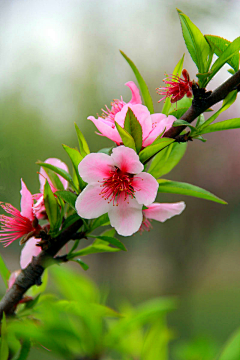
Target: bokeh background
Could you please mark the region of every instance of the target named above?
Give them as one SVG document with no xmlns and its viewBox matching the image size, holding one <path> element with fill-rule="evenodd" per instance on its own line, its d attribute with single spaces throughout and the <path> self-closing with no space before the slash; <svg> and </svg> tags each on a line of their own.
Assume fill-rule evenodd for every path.
<svg viewBox="0 0 240 360">
<path fill-rule="evenodd" d="M 177 13 L 176 7 L 185 12 L 204 34 L 218 35 L 233 41 L 240 33 L 239 19 L 240 7 L 239 0 L 181 0 L 131 0 L 112 1 L 50 0 L 0 0 L 0 7 L 0 176 L 0 191 L 1 201 L 9 202 L 18 208 L 20 199 L 20 178 L 23 178 L 32 193 L 38 192 L 39 187 L 36 161 L 54 157 L 60 158 L 71 166 L 61 146 L 62 142 L 74 148 L 77 144 L 74 126 L 75 121 L 89 142 L 91 152 L 113 145 L 110 141 L 95 134 L 95 126 L 86 118 L 101 112 L 101 108 L 122 95 L 127 102 L 130 98 L 130 90 L 123 84 L 135 78 L 128 65 L 119 53 L 119 49 L 123 50 L 136 64 L 148 85 L 154 102 L 155 111 L 160 112 L 162 107 L 154 88 L 161 86 L 164 73 L 171 73 L 182 55 L 186 52 L 184 66 L 194 79 L 197 70 L 186 50 Z M 127 253 L 90 255 L 85 261 L 91 266 L 87 274 L 102 287 L 109 290 L 109 304 L 114 307 L 124 299 L 136 303 L 156 296 L 177 295 L 179 299 L 179 309 L 169 317 L 169 324 L 174 329 L 176 338 L 184 340 L 199 337 L 210 341 L 212 346 L 220 346 L 240 324 L 240 244 L 239 240 L 240 224 L 240 181 L 239 143 L 240 129 L 206 135 L 207 143 L 197 142 L 189 143 L 186 155 L 175 169 L 165 177 L 169 179 L 188 182 L 205 188 L 228 202 L 225 206 L 194 198 L 162 194 L 157 201 L 167 202 L 186 201 L 187 207 L 183 214 L 163 224 L 154 223 L 151 232 L 123 239 L 128 249 Z M 0 249 L 1 254 L 12 271 L 19 268 L 20 246 L 14 244 L 9 247 Z M 230 76 L 225 66 L 208 87 L 210 91 Z M 222 113 L 221 120 L 238 117 L 240 112 L 240 104 L 238 100 L 227 113 Z M 75 263 L 75 271 L 81 271 Z"/>
</svg>

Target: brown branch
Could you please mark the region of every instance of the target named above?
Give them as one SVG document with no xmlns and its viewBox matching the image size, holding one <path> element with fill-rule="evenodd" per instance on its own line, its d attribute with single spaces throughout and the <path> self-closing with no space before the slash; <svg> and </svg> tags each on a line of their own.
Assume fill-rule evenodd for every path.
<svg viewBox="0 0 240 360">
<path fill-rule="evenodd" d="M 48 249 L 42 250 L 40 254 L 36 257 L 32 257 L 32 262 L 24 269 L 20 273 L 12 287 L 7 291 L 5 295 L 0 302 L 0 320 L 4 311 L 8 315 L 13 314 L 19 301 L 20 301 L 27 290 L 34 285 L 41 285 L 41 276 L 43 273 L 45 268 L 55 262 L 53 258 L 63 246 L 75 236 L 78 230 L 83 224 L 82 219 L 80 219 L 66 229 L 56 238 L 52 239 Z"/>
<path fill-rule="evenodd" d="M 193 122 L 198 116 L 204 112 L 209 108 L 225 98 L 230 92 L 236 89 L 238 90 L 240 83 L 240 70 L 239 70 L 225 82 L 212 92 L 210 96 L 202 100 L 198 99 L 194 99 L 191 106 L 181 118 L 189 123 Z M 164 135 L 163 137 L 174 138 L 182 132 L 187 126 L 179 126 L 177 127 L 171 127 Z"/>
</svg>

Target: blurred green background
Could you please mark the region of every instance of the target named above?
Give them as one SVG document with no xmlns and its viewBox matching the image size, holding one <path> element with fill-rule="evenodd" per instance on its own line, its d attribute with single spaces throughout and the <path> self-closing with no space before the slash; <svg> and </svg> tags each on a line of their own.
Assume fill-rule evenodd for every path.
<svg viewBox="0 0 240 360">
<path fill-rule="evenodd" d="M 123 1 L 39 0 L 24 1 L 0 0 L 0 108 L 1 120 L 0 143 L 0 191 L 1 201 L 9 202 L 18 208 L 20 199 L 20 178 L 22 177 L 31 192 L 36 193 L 39 189 L 36 161 L 57 157 L 70 164 L 61 146 L 62 142 L 74 148 L 78 144 L 73 123 L 76 122 L 88 140 L 92 152 L 112 145 L 111 141 L 96 135 L 94 125 L 86 118 L 101 112 L 101 108 L 122 95 L 125 101 L 130 100 L 130 90 L 123 85 L 130 80 L 136 81 L 128 65 L 119 53 L 119 49 L 123 50 L 136 64 L 148 85 L 154 102 L 155 111 L 160 113 L 162 105 L 154 89 L 162 85 L 165 71 L 168 75 L 185 52 L 184 66 L 194 79 L 197 70 L 186 50 L 177 14 L 176 7 L 185 12 L 204 34 L 219 35 L 232 41 L 239 35 L 240 27 L 239 22 L 240 2 L 231 0 L 179 1 L 149 0 Z M 157 200 L 161 202 L 173 202 L 184 200 L 187 206 L 183 214 L 163 224 L 154 223 L 151 232 L 122 239 L 128 249 L 128 253 L 104 254 L 93 255 L 85 260 L 91 266 L 87 274 L 102 287 L 109 289 L 109 304 L 114 307 L 124 298 L 136 303 L 160 295 L 179 295 L 179 309 L 169 317 L 169 323 L 182 340 L 206 335 L 218 344 L 222 344 L 240 323 L 240 244 L 239 240 L 240 220 L 240 191 L 239 184 L 240 166 L 239 157 L 240 145 L 239 141 L 240 129 L 225 132 L 206 135 L 207 143 L 197 142 L 189 143 L 186 155 L 177 167 L 168 175 L 167 179 L 189 182 L 207 189 L 228 202 L 226 206 L 198 199 L 162 194 Z M 1 247 L 0 251 L 11 271 L 19 268 L 20 248 L 17 243 L 7 248 Z M 216 78 L 209 84 L 208 89 L 213 89 L 226 79 L 229 75 L 225 66 Z M 239 116 L 240 106 L 238 100 L 227 113 L 222 114 L 221 120 Z M 76 263 L 75 271 L 81 271 Z"/>
</svg>

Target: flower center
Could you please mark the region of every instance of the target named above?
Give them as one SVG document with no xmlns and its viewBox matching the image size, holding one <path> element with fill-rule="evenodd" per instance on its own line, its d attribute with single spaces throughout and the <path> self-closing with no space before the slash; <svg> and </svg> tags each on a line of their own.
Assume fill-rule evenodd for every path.
<svg viewBox="0 0 240 360">
<path fill-rule="evenodd" d="M 111 109 L 108 108 L 105 104 L 106 110 L 102 109 L 103 113 L 101 116 L 102 116 L 102 118 L 106 119 L 106 118 L 112 122 L 113 127 L 115 127 L 115 115 L 119 112 L 121 111 L 125 104 L 125 103 L 122 99 L 122 97 L 121 96 L 121 100 L 115 99 L 111 104 Z"/>
<path fill-rule="evenodd" d="M 118 206 L 119 198 L 120 194 L 124 193 L 124 201 L 128 200 L 129 197 L 134 198 L 134 194 L 136 189 L 134 189 L 132 184 L 133 180 L 133 175 L 131 174 L 126 173 L 122 172 L 119 168 L 116 167 L 115 169 L 110 171 L 109 173 L 109 177 L 103 179 L 101 187 L 102 187 L 100 194 L 106 201 L 107 199 L 109 204 L 112 200 L 113 202 L 113 207 L 116 203 L 116 206 Z"/>
</svg>

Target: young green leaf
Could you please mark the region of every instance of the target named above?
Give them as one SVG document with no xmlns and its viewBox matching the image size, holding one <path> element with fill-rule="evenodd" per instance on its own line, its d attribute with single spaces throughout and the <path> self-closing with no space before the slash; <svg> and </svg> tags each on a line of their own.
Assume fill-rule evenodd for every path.
<svg viewBox="0 0 240 360">
<path fill-rule="evenodd" d="M 16 355 L 12 360 L 26 360 L 28 357 L 31 347 L 31 341 L 29 339 L 25 339 L 23 338 L 21 342 L 21 347 L 18 354 L 17 353 L 17 357 Z"/>
<path fill-rule="evenodd" d="M 85 187 L 86 184 L 85 183 L 82 179 L 79 174 L 78 167 L 79 163 L 82 161 L 83 157 L 79 152 L 79 151 L 75 149 L 63 144 L 62 146 L 69 156 L 73 166 L 78 181 L 78 185 L 81 190 Z"/>
<path fill-rule="evenodd" d="M 208 126 L 203 128 L 203 129 L 200 134 L 204 134 L 212 132 L 227 130 L 233 129 L 240 128 L 240 118 L 233 118 L 235 119 L 231 119 L 219 122 Z"/>
<path fill-rule="evenodd" d="M 235 101 L 237 97 L 237 90 L 233 90 L 235 91 L 230 92 L 223 101 L 223 104 L 221 108 L 216 112 L 207 120 L 201 125 L 198 127 L 197 132 L 198 134 L 202 134 L 203 133 L 202 130 L 204 129 L 210 124 L 214 121 L 215 121 L 218 116 L 223 112 L 227 110 Z"/>
<path fill-rule="evenodd" d="M 227 342 L 227 343 L 217 360 L 236 360 L 240 359 L 240 329 L 238 329 L 231 337 Z"/>
<path fill-rule="evenodd" d="M 208 82 L 207 83 L 212 79 L 217 72 L 221 69 L 223 65 L 229 61 L 234 55 L 239 54 L 240 46 L 240 37 L 238 37 L 232 42 L 213 64 L 210 70 L 211 73 L 208 78 Z M 205 86 L 207 85 L 206 83 Z"/>
<path fill-rule="evenodd" d="M 159 187 L 158 192 L 167 193 L 171 193 L 180 194 L 184 195 L 191 196 L 208 200 L 223 204 L 228 204 L 223 200 L 221 199 L 209 192 L 199 187 L 186 183 L 174 181 L 167 180 L 163 179 L 158 179 Z"/>
<path fill-rule="evenodd" d="M 90 228 L 90 232 L 91 232 L 95 229 L 100 226 L 105 226 L 110 224 L 108 214 L 106 214 L 108 213 L 104 214 L 94 220 Z"/>
<path fill-rule="evenodd" d="M 131 108 L 128 108 L 128 111 L 127 111 L 124 123 L 124 129 L 131 135 L 134 140 L 136 148 L 137 153 L 139 153 L 142 147 L 142 128 L 139 122 L 133 112 Z"/>
<path fill-rule="evenodd" d="M 50 226 L 51 231 L 54 232 L 58 226 L 59 222 L 59 218 L 60 214 L 58 202 L 52 191 L 50 186 L 47 180 L 46 181 L 44 188 L 44 203 L 47 215 L 49 220 Z"/>
<path fill-rule="evenodd" d="M 3 313 L 3 315 L 1 323 L 1 337 L 0 354 L 0 359 L 3 360 L 8 360 L 9 352 L 8 344 L 7 339 L 7 326 L 5 313 Z"/>
<path fill-rule="evenodd" d="M 171 115 L 177 118 L 178 119 L 180 119 L 181 118 L 184 113 L 185 115 L 185 113 L 188 109 L 188 107 L 182 107 L 184 108 L 179 108 L 170 112 L 168 115 Z"/>
<path fill-rule="evenodd" d="M 78 127 L 76 123 L 73 124 L 75 124 L 75 128 L 77 133 L 79 145 L 80 152 L 82 156 L 83 157 L 84 157 L 90 153 L 90 151 L 87 143 L 82 133 Z"/>
<path fill-rule="evenodd" d="M 67 218 L 64 222 L 62 227 L 62 231 L 63 230 L 67 228 L 80 219 L 79 215 L 76 213 L 75 213 L 71 215 L 67 217 Z"/>
<path fill-rule="evenodd" d="M 180 144 L 175 142 L 171 144 L 166 148 L 159 152 L 153 159 L 150 165 L 148 172 L 153 176 L 156 178 L 158 178 L 170 172 L 179 162 L 185 153 L 187 146 L 187 142 L 185 143 L 180 143 Z"/>
<path fill-rule="evenodd" d="M 142 150 L 139 154 L 140 161 L 143 163 L 144 163 L 147 161 L 157 153 L 161 150 L 175 141 L 175 139 L 165 138 L 160 138 L 157 144 L 153 144 L 148 146 Z"/>
<path fill-rule="evenodd" d="M 64 170 L 58 167 L 54 166 L 50 164 L 39 161 L 38 160 L 37 164 L 45 168 L 45 169 L 49 169 L 55 172 L 60 175 L 65 179 L 74 187 L 77 192 L 79 190 L 77 189 L 76 189 L 75 185 L 72 179 L 72 178 L 69 173 L 68 173 Z"/>
<path fill-rule="evenodd" d="M 184 54 L 177 64 L 172 74 L 173 76 L 173 81 L 175 82 L 174 76 L 176 76 L 180 77 L 182 72 L 183 65 L 184 59 L 185 54 Z M 162 109 L 162 113 L 166 115 L 168 115 L 171 107 L 171 103 L 170 98 L 166 98 L 164 105 Z M 168 84 L 167 86 L 169 86 Z"/>
<path fill-rule="evenodd" d="M 55 192 L 55 195 L 59 196 L 68 204 L 75 210 L 75 204 L 77 197 L 77 195 L 69 191 L 68 191 L 62 190 L 64 191 L 59 191 Z"/>
<path fill-rule="evenodd" d="M 80 250 L 74 253 L 68 254 L 68 260 L 70 260 L 74 258 L 74 257 L 83 256 L 84 256 L 95 253 L 108 252 L 117 252 L 121 250 L 119 248 L 115 248 L 108 246 L 108 245 L 105 241 L 96 239 L 91 245 Z"/>
<path fill-rule="evenodd" d="M 134 140 L 132 136 L 116 122 L 115 123 L 116 127 L 120 136 L 122 140 L 124 145 L 127 147 L 131 148 L 136 151 L 136 148 Z"/>
<path fill-rule="evenodd" d="M 180 119 L 179 119 L 175 121 L 174 122 L 172 126 L 174 127 L 181 126 L 187 126 L 193 130 L 195 130 L 196 132 L 197 129 L 189 123 L 187 121 Z"/>
<path fill-rule="evenodd" d="M 183 35 L 185 42 L 187 48 L 200 73 L 204 73 L 208 72 L 212 59 L 213 53 L 211 48 L 202 33 L 182 11 L 177 9 L 179 16 L 182 28 Z"/>
<path fill-rule="evenodd" d="M 10 272 L 6 266 L 0 254 L 0 274 L 3 280 L 6 287 L 7 289 L 8 287 L 8 280 L 10 276 Z"/>
<path fill-rule="evenodd" d="M 138 82 L 145 104 L 151 114 L 155 113 L 154 112 L 153 104 L 152 99 L 147 86 L 145 82 L 134 63 L 130 59 L 124 52 L 120 50 L 120 52 L 125 59 L 127 61 L 134 73 Z"/>
<path fill-rule="evenodd" d="M 215 54 L 219 57 L 220 57 L 227 48 L 231 43 L 231 42 L 221 37 L 217 36 L 209 35 L 205 35 L 205 37 L 209 44 L 212 48 Z M 236 52 L 230 59 L 228 59 L 227 63 L 236 71 L 232 72 L 235 73 L 239 68 L 239 56 Z"/>
<path fill-rule="evenodd" d="M 70 260 L 76 262 L 83 268 L 83 270 L 87 271 L 89 268 L 89 266 L 79 258 L 78 259 Z"/>
<path fill-rule="evenodd" d="M 108 243 L 109 244 L 113 245 L 123 251 L 127 251 L 127 250 L 123 243 L 117 239 L 113 237 L 104 235 L 88 235 L 91 237 L 99 239 L 104 241 Z"/>
</svg>

